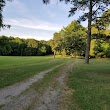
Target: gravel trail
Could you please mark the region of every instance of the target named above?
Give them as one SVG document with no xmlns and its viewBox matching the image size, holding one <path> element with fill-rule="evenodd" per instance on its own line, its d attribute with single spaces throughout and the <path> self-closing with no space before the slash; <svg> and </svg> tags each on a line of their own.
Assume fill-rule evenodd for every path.
<svg viewBox="0 0 110 110">
<path fill-rule="evenodd" d="M 62 64 L 58 65 L 53 68 L 50 69 L 39 73 L 33 77 L 28 79 L 24 81 L 10 86 L 2 89 L 0 89 L 0 104 L 2 107 L 1 106 L 0 110 L 64 110 L 59 108 L 58 102 L 63 90 L 65 89 L 65 79 L 67 76 L 68 72 L 72 69 L 74 65 L 77 61 L 76 62 L 68 63 L 62 68 L 61 68 L 60 72 L 61 74 L 56 78 L 55 79 L 55 83 L 57 83 L 58 88 L 54 88 L 52 84 L 50 84 L 49 88 L 48 86 L 41 96 L 32 88 L 30 90 L 30 86 L 34 83 L 38 81 L 38 80 L 42 78 L 48 73 L 60 66 L 64 64 Z M 30 109 L 30 105 L 32 105 L 32 106 Z M 28 91 L 24 91 L 27 90 L 28 88 Z"/>
<path fill-rule="evenodd" d="M 48 87 L 44 93 L 43 92 L 42 98 L 41 96 L 39 100 L 37 104 L 36 102 L 31 109 L 32 110 L 62 110 L 64 109 L 60 109 L 59 105 L 58 104 L 60 96 L 62 92 L 65 88 L 65 79 L 69 71 L 71 71 L 72 68 L 75 63 L 70 63 L 72 64 L 68 64 L 64 67 L 63 68 L 62 70 L 61 68 L 61 75 L 57 78 L 56 79 L 56 83 L 58 83 L 58 87 L 56 90 L 53 86 L 52 88 L 52 85 Z"/>
<path fill-rule="evenodd" d="M 19 83 L 17 83 L 15 84 L 2 89 L 0 89 L 0 105 L 3 105 L 8 103 L 12 101 L 13 99 L 13 97 L 15 97 L 19 95 L 24 91 L 30 87 L 33 83 L 38 81 L 40 79 L 44 77 L 45 75 L 46 74 L 50 72 L 54 69 L 62 65 L 62 64 L 56 66 L 55 67 L 45 71 L 38 73 L 36 73 L 38 74 L 33 77 Z"/>
</svg>

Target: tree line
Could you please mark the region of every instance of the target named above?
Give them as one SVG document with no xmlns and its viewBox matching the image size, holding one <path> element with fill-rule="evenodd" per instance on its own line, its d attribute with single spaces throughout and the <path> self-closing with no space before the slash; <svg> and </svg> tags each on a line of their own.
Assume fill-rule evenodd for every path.
<svg viewBox="0 0 110 110">
<path fill-rule="evenodd" d="M 108 8 L 108 7 L 110 4 L 110 0 L 57 0 L 61 2 L 61 1 L 65 1 L 65 3 L 69 3 L 72 5 L 71 9 L 70 7 L 69 16 L 73 16 L 76 12 L 77 14 L 77 11 L 83 11 L 83 15 L 79 17 L 78 22 L 79 20 L 79 22 L 88 20 L 87 38 L 86 43 L 86 47 L 85 62 L 87 64 L 89 64 L 89 60 L 90 52 L 91 45 L 92 33 L 91 34 L 92 28 L 92 23 L 95 22 L 96 22 L 98 28 L 106 28 L 103 26 L 107 26 L 105 24 L 107 23 L 108 24 L 110 20 L 109 17 L 110 19 L 110 14 L 106 14 L 106 16 L 100 16 L 101 13 L 105 12 Z M 1 0 L 0 11 L 0 29 L 3 28 L 7 27 L 10 28 L 10 25 L 5 25 L 3 22 L 3 17 L 2 15 L 3 9 L 6 4 L 6 0 Z M 42 0 L 44 4 L 48 4 L 51 0 Z M 98 20 L 101 18 L 103 20 Z M 12 0 L 7 0 L 10 1 Z"/>
<path fill-rule="evenodd" d="M 108 13 L 108 8 L 110 7 L 108 7 L 110 4 L 110 0 L 58 0 L 58 1 L 62 2 L 60 1 L 65 1 L 65 3 L 69 3 L 73 6 L 70 9 L 69 13 L 69 17 L 72 16 L 79 11 L 81 11 L 84 13 L 80 16 L 79 17 L 78 22 L 86 21 L 86 20 L 88 21 L 87 34 L 86 48 L 85 61 L 86 64 L 89 64 L 90 50 L 91 46 L 92 34 L 92 26 L 94 21 L 99 29 L 105 28 L 106 25 L 104 25 L 110 23 L 110 14 L 104 14 L 107 16 L 99 16 L 103 13 L 107 13 L 106 12 Z M 44 3 L 47 4 L 52 0 L 43 0 Z"/>
<path fill-rule="evenodd" d="M 13 37 L 0 36 L 0 55 L 7 56 L 7 55 L 10 56 L 40 56 L 52 54 L 51 48 L 47 41 L 42 40 L 40 41 L 33 39 L 21 39 L 18 37 L 15 38 Z"/>
<path fill-rule="evenodd" d="M 55 32 L 53 37 L 51 40 L 47 41 L 43 40 L 39 41 L 34 39 L 21 39 L 18 37 L 15 38 L 13 37 L 0 36 L 0 55 L 19 56 L 38 56 L 49 55 L 54 53 L 54 58 L 56 54 L 57 55 L 61 55 L 64 56 L 68 55 L 72 57 L 75 57 L 80 56 L 85 57 L 86 48 L 87 38 L 86 40 L 87 32 L 87 28 L 83 27 L 80 23 L 76 21 L 72 21 L 69 25 L 63 28 L 58 32 Z M 109 57 L 110 59 L 110 30 L 108 29 L 98 29 L 94 23 L 92 26 L 92 35 L 90 51 L 90 57 L 96 58 L 99 57 Z"/>
<path fill-rule="evenodd" d="M 85 56 L 86 48 L 87 38 L 86 40 L 87 33 L 87 29 L 81 25 L 76 21 L 72 21 L 68 26 L 63 28 L 62 30 L 61 28 L 61 31 L 54 33 L 54 35 L 53 39 L 50 40 L 49 43 L 51 47 L 53 52 L 54 52 L 54 57 L 55 55 L 55 54 L 66 55 L 71 55 L 72 57 L 81 56 Z M 105 29 L 104 31 L 104 29 L 100 30 L 97 28 L 95 24 L 93 24 L 92 27 L 92 33 L 91 31 L 92 35 L 90 51 L 90 57 L 94 58 L 101 57 L 99 58 L 105 57 L 109 57 L 110 59 L 110 31 L 109 29 Z"/>
</svg>

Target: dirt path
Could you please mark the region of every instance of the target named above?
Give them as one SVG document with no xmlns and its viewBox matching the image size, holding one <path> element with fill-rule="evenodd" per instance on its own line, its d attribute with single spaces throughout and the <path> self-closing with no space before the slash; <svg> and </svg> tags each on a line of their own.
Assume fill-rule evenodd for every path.
<svg viewBox="0 0 110 110">
<path fill-rule="evenodd" d="M 11 100 L 12 102 L 12 97 L 15 97 L 19 95 L 24 91 L 30 87 L 33 83 L 38 81 L 40 79 L 44 77 L 44 75 L 48 73 L 54 69 L 62 65 L 62 64 L 55 67 L 45 71 L 41 72 L 34 76 L 35 77 L 29 78 L 29 79 L 19 83 L 12 85 L 2 89 L 0 89 L 0 105 L 3 105 L 10 102 Z"/>
<path fill-rule="evenodd" d="M 69 70 L 70 72 L 72 68 L 75 63 L 68 64 L 60 70 L 61 74 L 59 77 L 55 78 L 55 81 L 53 82 L 57 83 L 57 87 L 55 89 L 52 84 L 48 87 L 46 89 L 41 96 L 35 90 L 31 88 L 31 89 L 29 88 L 32 84 L 45 76 L 45 74 L 49 73 L 49 72 L 58 67 L 62 65 L 59 65 L 53 68 L 46 71 L 44 71 L 38 74 L 32 78 L 29 79 L 18 84 L 15 84 L 6 88 L 0 90 L 0 105 L 1 109 L 0 110 L 59 110 L 64 110 L 60 108 L 62 108 L 62 105 L 60 104 L 58 103 L 61 102 L 60 98 L 62 97 L 62 93 L 65 89 L 65 79 L 68 72 Z M 26 89 L 28 89 L 28 91 L 25 91 Z M 25 92 L 23 94 L 23 90 Z M 31 108 L 30 106 L 31 104 Z"/>
<path fill-rule="evenodd" d="M 55 89 L 52 85 L 48 87 L 41 97 L 35 101 L 30 110 L 63 110 L 65 109 L 61 106 L 63 105 L 58 104 L 62 101 L 60 99 L 62 96 L 62 92 L 65 91 L 66 87 L 65 83 L 65 79 L 67 75 L 68 72 L 71 71 L 72 68 L 75 63 L 70 63 L 72 64 L 67 64 L 66 66 L 62 68 L 60 72 L 61 72 L 61 75 L 57 78 L 55 79 L 55 83 L 57 83 L 58 87 L 56 88 Z M 67 110 L 66 108 L 65 110 Z"/>
</svg>

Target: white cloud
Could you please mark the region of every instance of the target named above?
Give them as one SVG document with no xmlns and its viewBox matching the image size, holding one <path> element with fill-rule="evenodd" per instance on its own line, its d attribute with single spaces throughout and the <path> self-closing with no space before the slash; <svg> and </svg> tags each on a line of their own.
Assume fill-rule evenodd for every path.
<svg viewBox="0 0 110 110">
<path fill-rule="evenodd" d="M 53 37 L 53 33 L 59 31 L 60 31 L 60 30 L 63 26 L 58 25 L 53 23 L 41 20 L 39 20 L 34 18 L 26 19 L 22 19 L 18 18 L 16 19 L 5 19 L 5 24 L 11 24 L 12 27 L 10 29 L 2 30 L 0 33 L 0 35 L 12 36 L 16 37 L 25 38 L 33 38 L 39 40 L 48 40 L 52 38 Z"/>
<path fill-rule="evenodd" d="M 64 19 L 65 18 L 61 15 L 62 13 L 63 15 L 67 13 L 63 13 L 66 9 L 68 15 L 68 12 L 67 10 L 70 8 L 66 8 L 69 6 L 62 4 L 64 3 L 58 3 L 57 5 L 57 0 L 52 0 L 51 4 L 49 5 L 42 5 L 42 3 L 40 8 L 40 4 L 32 5 L 32 4 L 28 4 L 28 1 L 24 0 L 26 2 L 23 2 L 23 0 L 15 0 L 12 2 L 7 2 L 4 12 L 4 23 L 7 24 L 11 24 L 11 26 L 12 26 L 10 30 L 6 29 L 7 30 L 2 30 L 0 33 L 0 35 L 15 36 L 15 37 L 28 38 L 34 38 L 38 40 L 48 40 L 52 38 L 53 37 L 53 33 L 56 32 L 60 31 L 63 26 L 63 25 L 67 24 L 67 22 L 66 18 Z M 41 7 L 41 10 L 36 11 L 34 10 L 38 8 L 39 10 Z M 35 2 L 35 4 L 37 0 L 33 0 L 33 4 Z M 57 19 L 59 19 L 59 22 L 57 22 Z M 61 10 L 61 13 L 60 15 L 59 13 L 60 13 Z M 44 12 L 44 17 L 43 15 Z M 55 19 L 53 20 L 50 19 Z M 50 20 L 51 20 L 51 22 L 49 21 Z M 63 21 L 64 23 L 61 22 Z M 58 13 L 57 12 L 58 9 Z M 55 22 L 52 22 L 53 21 Z"/>
<path fill-rule="evenodd" d="M 14 27 L 13 29 L 9 30 L 10 29 L 2 30 L 0 33 L 0 35 L 4 35 L 9 36 L 18 37 L 26 39 L 29 38 L 33 38 L 37 40 L 47 40 L 52 39 L 54 31 L 53 33 L 43 32 L 36 31 L 30 30 L 31 31 L 27 30 L 27 32 L 22 30 L 22 27 L 19 31 L 19 28 Z"/>
<path fill-rule="evenodd" d="M 19 19 L 6 19 L 4 20 L 6 24 L 11 24 L 12 28 L 14 26 L 18 27 L 27 28 L 40 30 L 53 31 L 59 31 L 63 26 L 58 25 L 53 23 L 48 22 L 36 19 L 31 19 L 33 18 L 29 19 L 17 18 Z"/>
</svg>

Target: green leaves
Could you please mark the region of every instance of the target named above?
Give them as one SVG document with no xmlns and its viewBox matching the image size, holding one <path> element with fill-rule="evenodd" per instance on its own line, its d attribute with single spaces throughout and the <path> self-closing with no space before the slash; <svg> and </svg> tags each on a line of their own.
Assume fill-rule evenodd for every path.
<svg viewBox="0 0 110 110">
<path fill-rule="evenodd" d="M 96 18 L 95 24 L 98 29 L 99 30 L 106 29 L 106 27 L 108 27 L 110 23 L 110 9 L 109 9 L 103 13 L 102 16 L 97 19 Z"/>
<path fill-rule="evenodd" d="M 79 55 L 84 55 L 85 51 L 85 47 L 86 43 L 85 44 L 86 39 L 85 41 L 86 37 L 86 32 L 87 30 L 76 21 L 72 21 L 68 26 L 64 28 L 59 32 L 54 34 L 54 37 L 52 41 L 51 39 L 51 44 L 53 52 L 54 51 L 59 52 L 59 54 L 65 55 L 69 54 L 67 55 L 76 55 L 74 56 Z"/>
<path fill-rule="evenodd" d="M 6 4 L 6 0 L 2 0 L 0 0 L 0 30 L 3 29 L 12 27 L 10 26 L 12 25 L 7 25 L 3 23 L 3 14 L 2 16 L 3 9 Z M 7 0 L 8 1 L 13 1 L 11 0 Z"/>
</svg>

